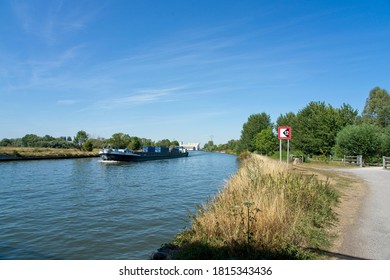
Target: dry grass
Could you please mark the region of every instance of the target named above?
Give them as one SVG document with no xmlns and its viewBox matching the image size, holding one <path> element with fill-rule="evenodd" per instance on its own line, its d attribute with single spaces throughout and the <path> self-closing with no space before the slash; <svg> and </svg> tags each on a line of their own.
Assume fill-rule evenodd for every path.
<svg viewBox="0 0 390 280">
<path fill-rule="evenodd" d="M 90 152 L 83 151 L 76 149 L 69 149 L 47 148 L 39 148 L 17 147 L 0 147 L 0 154 L 5 154 L 13 156 L 30 157 L 36 157 L 59 156 L 78 156 L 95 155 L 99 152 L 97 150 Z"/>
<path fill-rule="evenodd" d="M 325 228 L 334 222 L 335 216 L 331 208 L 337 199 L 337 195 L 327 182 L 319 181 L 313 176 L 308 176 L 287 169 L 285 165 L 271 159 L 257 155 L 253 155 L 244 161 L 235 175 L 230 178 L 225 187 L 216 197 L 199 208 L 197 213 L 192 218 L 192 229 L 176 236 L 176 243 L 191 250 L 187 252 L 184 251 L 185 258 L 199 258 L 199 252 L 194 252 L 194 245 L 203 247 L 206 251 L 223 254 L 217 258 L 260 258 L 311 258 L 302 251 L 296 248 L 311 247 L 316 247 L 328 245 Z M 212 258 L 216 257 L 206 254 L 205 258 Z"/>
</svg>

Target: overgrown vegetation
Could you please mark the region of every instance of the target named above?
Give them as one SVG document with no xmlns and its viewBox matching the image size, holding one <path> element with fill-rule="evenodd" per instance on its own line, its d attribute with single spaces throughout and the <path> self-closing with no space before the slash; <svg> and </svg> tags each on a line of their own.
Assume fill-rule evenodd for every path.
<svg viewBox="0 0 390 280">
<path fill-rule="evenodd" d="M 286 169 L 285 165 L 271 159 L 257 155 L 246 156 L 236 174 L 230 178 L 225 187 L 217 196 L 198 208 L 196 213 L 190 215 L 191 228 L 182 232 L 175 237 L 173 243 L 181 248 L 179 253 L 176 257 L 180 259 L 313 259 L 317 256 L 309 248 L 325 248 L 330 245 L 330 238 L 328 230 L 336 221 L 336 216 L 332 209 L 338 198 L 338 194 L 327 181 L 319 181 L 313 176 L 308 176 Z"/>
</svg>

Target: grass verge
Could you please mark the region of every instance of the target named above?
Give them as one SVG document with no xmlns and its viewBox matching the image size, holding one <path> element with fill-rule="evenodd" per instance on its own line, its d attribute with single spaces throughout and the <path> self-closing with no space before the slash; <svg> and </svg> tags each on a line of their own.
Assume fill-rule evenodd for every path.
<svg viewBox="0 0 390 280">
<path fill-rule="evenodd" d="M 70 156 L 68 157 L 77 156 L 92 156 L 98 154 L 98 150 L 90 151 L 92 152 L 77 150 L 79 149 L 70 149 L 48 148 L 39 148 L 17 147 L 0 147 L 0 154 L 3 154 L 11 156 L 22 157 L 63 157 Z"/>
<path fill-rule="evenodd" d="M 175 259 L 318 259 L 314 249 L 323 248 L 329 248 L 331 244 L 329 230 L 338 219 L 332 208 L 338 202 L 338 194 L 328 180 L 319 180 L 315 175 L 309 175 L 293 170 L 287 170 L 285 165 L 271 159 L 257 155 L 252 155 L 245 158 L 236 174 L 232 176 L 225 186 L 216 196 L 197 208 L 196 213 L 190 215 L 190 229 L 183 231 L 174 238 L 173 243 L 181 248 Z"/>
</svg>

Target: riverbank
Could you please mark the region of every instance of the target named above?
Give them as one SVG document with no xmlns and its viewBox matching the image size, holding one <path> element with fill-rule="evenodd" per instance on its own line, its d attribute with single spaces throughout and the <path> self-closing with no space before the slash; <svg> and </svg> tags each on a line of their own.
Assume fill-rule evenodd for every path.
<svg viewBox="0 0 390 280">
<path fill-rule="evenodd" d="M 9 147 L 0 147 L 0 161 L 7 161 L 30 160 L 36 160 L 59 159 L 81 158 L 98 157 L 98 150 L 90 151 L 83 151 L 75 149 L 67 149 L 45 148 Z"/>
<path fill-rule="evenodd" d="M 243 160 L 237 173 L 231 177 L 219 194 L 204 204 L 198 207 L 197 212 L 189 216 L 191 227 L 176 236 L 172 243 L 181 249 L 175 258 L 182 259 L 314 259 L 321 258 L 319 251 L 331 248 L 333 235 L 332 228 L 337 224 L 337 215 L 335 211 L 339 197 L 339 193 L 329 180 L 324 179 L 317 174 L 307 172 L 301 168 L 286 168 L 286 164 L 258 155 L 251 155 Z"/>
</svg>

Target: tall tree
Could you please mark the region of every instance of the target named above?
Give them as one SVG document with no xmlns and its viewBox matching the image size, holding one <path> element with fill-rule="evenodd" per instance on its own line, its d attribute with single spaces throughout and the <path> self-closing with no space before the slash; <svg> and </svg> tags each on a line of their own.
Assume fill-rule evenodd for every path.
<svg viewBox="0 0 390 280">
<path fill-rule="evenodd" d="M 109 141 L 113 146 L 115 148 L 127 148 L 130 143 L 131 139 L 129 135 L 128 134 L 120 133 L 116 133 L 114 134 L 113 134 Z"/>
<path fill-rule="evenodd" d="M 88 134 L 85 131 L 81 130 L 80 130 L 74 138 L 74 140 L 73 140 L 76 145 L 81 149 L 82 149 L 83 144 L 87 141 L 89 137 L 88 138 Z"/>
<path fill-rule="evenodd" d="M 382 155 L 389 156 L 390 156 L 390 125 L 386 127 L 383 133 L 382 142 Z"/>
<path fill-rule="evenodd" d="M 358 114 L 358 110 L 354 109 L 348 104 L 344 103 L 340 108 L 336 108 L 336 123 L 338 128 L 343 128 L 348 125 L 352 125 L 356 123 L 357 118 Z"/>
<path fill-rule="evenodd" d="M 267 128 L 258 133 L 255 138 L 256 142 L 256 150 L 260 152 L 262 154 L 270 155 L 277 149 L 278 145 L 278 139 L 274 133 L 272 128 Z"/>
<path fill-rule="evenodd" d="M 283 115 L 281 114 L 278 118 L 276 122 L 276 126 L 278 127 L 283 126 L 288 126 L 292 128 L 292 131 L 295 131 L 295 125 L 297 117 L 295 113 L 291 112 L 290 112 Z M 294 138 L 291 142 L 290 140 L 290 147 L 291 149 L 295 149 L 294 142 Z M 286 141 L 282 141 L 282 144 L 284 147 L 285 150 L 287 144 Z"/>
<path fill-rule="evenodd" d="M 263 112 L 264 113 L 250 115 L 247 121 L 243 126 L 241 133 L 240 143 L 243 149 L 251 152 L 255 151 L 256 147 L 255 146 L 255 136 L 263 130 L 268 128 L 272 128 L 273 126 L 270 120 L 270 116 L 267 114 Z"/>
<path fill-rule="evenodd" d="M 296 115 L 292 112 L 290 112 L 283 115 L 281 114 L 278 118 L 276 122 L 277 126 L 289 126 L 293 128 L 296 119 Z"/>
<path fill-rule="evenodd" d="M 366 104 L 362 113 L 363 122 L 365 123 L 374 124 L 383 127 L 390 125 L 390 95 L 386 90 L 379 87 L 376 87 L 370 91 L 369 96 L 366 100 Z"/>
<path fill-rule="evenodd" d="M 209 140 L 208 143 L 204 144 L 203 150 L 210 152 L 216 151 L 217 147 L 212 140 Z"/>
<path fill-rule="evenodd" d="M 298 112 L 293 129 L 294 132 L 292 142 L 294 143 L 294 147 L 302 151 L 307 154 L 324 155 L 330 155 L 335 144 L 337 133 L 347 125 L 354 123 L 358 112 L 350 106 L 345 104 L 340 108 L 334 108 L 330 105 L 327 105 L 323 102 L 310 102 L 306 107 Z"/>
</svg>

